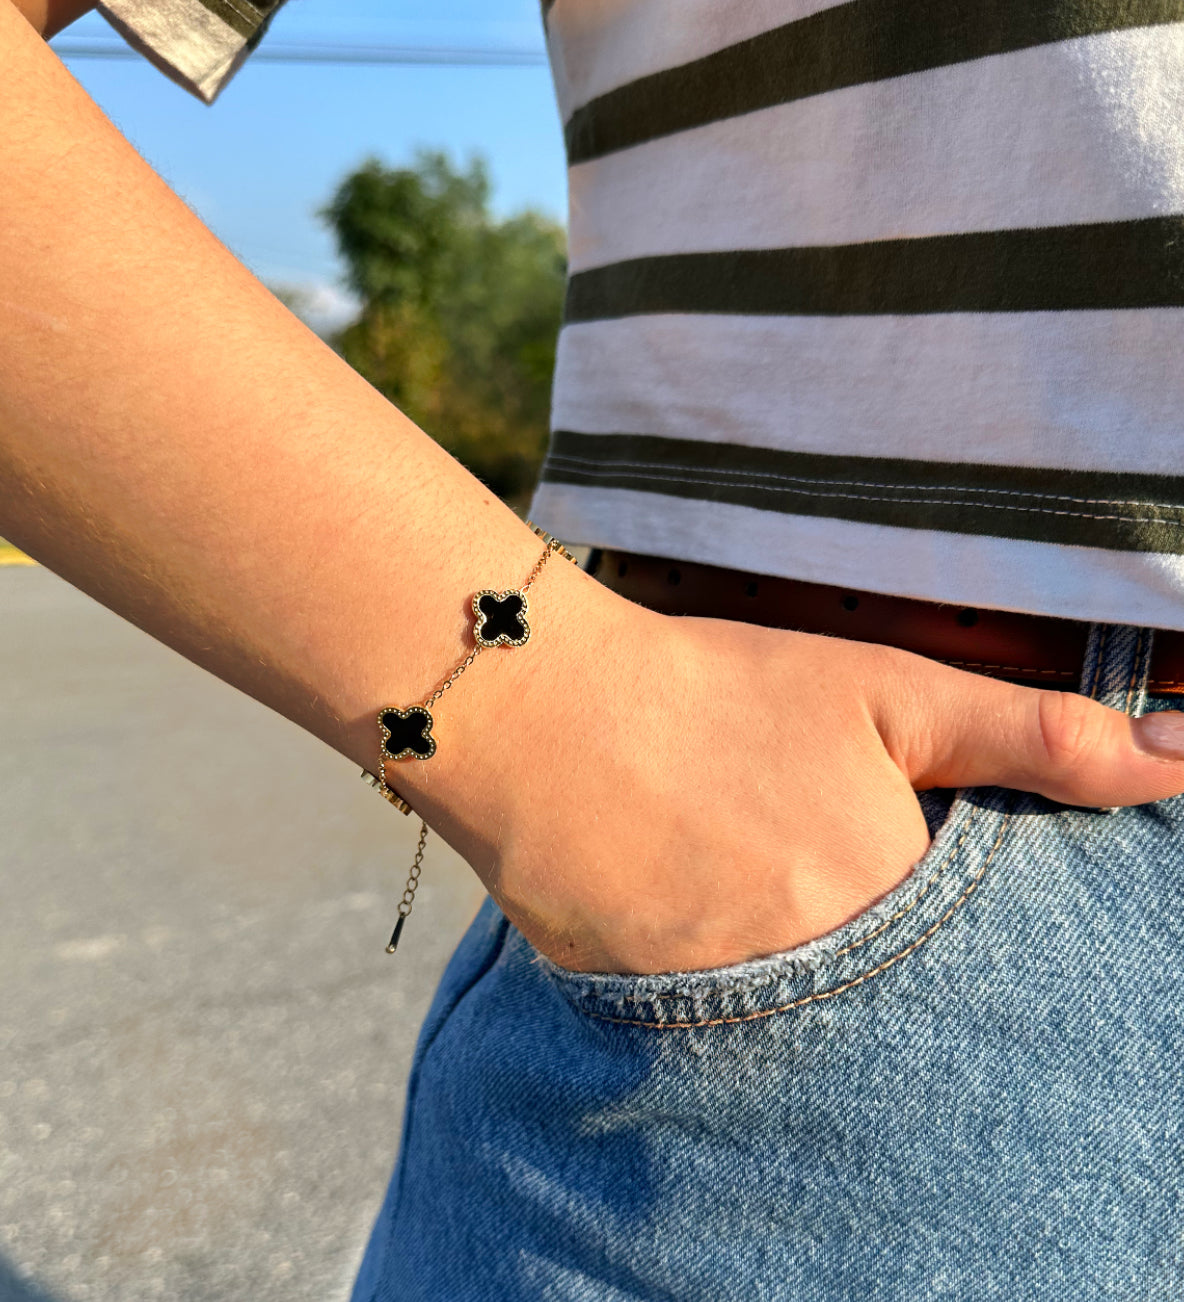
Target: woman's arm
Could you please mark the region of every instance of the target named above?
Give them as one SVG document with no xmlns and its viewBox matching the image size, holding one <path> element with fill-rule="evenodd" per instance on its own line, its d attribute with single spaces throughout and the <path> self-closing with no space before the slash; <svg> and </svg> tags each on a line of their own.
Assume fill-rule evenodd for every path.
<svg viewBox="0 0 1184 1302">
<path fill-rule="evenodd" d="M 506 507 L 354 372 L 244 269 L 137 155 L 7 1 L 0 0 L 0 41 L 6 69 L 0 99 L 0 534 L 182 654 L 289 717 L 364 767 L 377 768 L 377 709 L 422 700 L 469 647 L 466 598 L 483 586 L 512 587 L 526 578 L 542 544 Z M 475 665 L 438 710 L 439 752 L 430 764 L 401 764 L 391 781 L 454 842 L 476 854 L 459 821 L 482 840 L 504 811 L 505 758 L 494 759 L 487 741 L 523 712 L 524 670 L 539 660 L 578 676 L 581 654 L 567 630 L 607 624 L 609 609 L 633 610 L 568 564 L 551 564 L 531 591 L 536 640 L 521 653 L 492 652 Z"/>
<path fill-rule="evenodd" d="M 138 156 L 5 0 L 0 15 L 6 74 L 0 98 L 0 461 L 5 486 L 0 531 L 75 584 L 221 677 L 280 710 L 360 763 L 375 764 L 373 713 L 381 703 L 420 697 L 464 650 L 464 595 L 484 583 L 511 585 L 525 576 L 539 550 L 536 538 L 510 512 L 298 321 L 238 263 Z M 538 591 L 567 586 L 567 601 L 607 600 L 593 582 L 554 568 Z M 469 684 L 470 707 L 488 687 Z"/>
<path fill-rule="evenodd" d="M 296 722 L 362 766 L 377 766 L 377 709 L 420 702 L 470 647 L 468 600 L 475 589 L 519 586 L 541 551 L 538 539 L 480 484 L 303 326 L 227 252 L 108 122 L 9 0 L 0 3 L 0 490 L 0 534 L 168 645 Z M 1081 699 L 976 678 L 890 649 L 709 621 L 660 618 L 618 598 L 571 566 L 553 560 L 531 590 L 532 641 L 523 649 L 484 654 L 438 706 L 436 757 L 392 767 L 392 782 L 473 865 L 514 921 L 548 954 L 573 966 L 644 970 L 708 966 L 786 947 L 836 926 L 902 879 L 929 841 L 912 787 L 1000 782 L 1083 804 L 1132 804 L 1184 791 L 1184 763 L 1139 750 L 1142 725 Z"/>
</svg>

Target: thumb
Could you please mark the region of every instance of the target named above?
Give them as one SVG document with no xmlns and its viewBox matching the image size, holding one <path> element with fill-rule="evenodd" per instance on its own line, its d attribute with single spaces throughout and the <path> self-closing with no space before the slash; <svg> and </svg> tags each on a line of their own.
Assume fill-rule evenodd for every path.
<svg viewBox="0 0 1184 1302">
<path fill-rule="evenodd" d="M 1072 692 L 1018 686 L 945 666 L 910 653 L 894 652 L 889 671 L 878 678 L 869 698 L 875 724 L 888 751 L 915 788 L 996 785 L 1039 793 L 1060 803 L 1101 807 L 1141 804 L 1184 793 L 1184 712 L 1155 713 L 1136 719 Z"/>
</svg>

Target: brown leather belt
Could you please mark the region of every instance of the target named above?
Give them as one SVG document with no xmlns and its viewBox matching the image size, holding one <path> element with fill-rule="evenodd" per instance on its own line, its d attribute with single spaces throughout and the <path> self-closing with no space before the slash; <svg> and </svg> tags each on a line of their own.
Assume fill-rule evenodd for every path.
<svg viewBox="0 0 1184 1302">
<path fill-rule="evenodd" d="M 592 552 L 589 569 L 601 582 L 627 598 L 661 613 L 721 618 L 895 646 L 970 671 L 1015 681 L 1075 690 L 1079 683 L 1089 626 L 1088 622 L 934 603 L 649 556 L 605 550 Z M 1184 632 L 1159 630 L 1155 636 L 1148 690 L 1159 695 L 1184 694 Z"/>
</svg>

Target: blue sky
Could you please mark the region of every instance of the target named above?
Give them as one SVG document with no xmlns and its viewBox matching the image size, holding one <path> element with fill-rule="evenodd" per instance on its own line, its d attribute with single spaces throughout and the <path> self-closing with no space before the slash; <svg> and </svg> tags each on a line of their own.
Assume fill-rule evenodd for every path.
<svg viewBox="0 0 1184 1302">
<path fill-rule="evenodd" d="M 265 282 L 316 289 L 321 311 L 331 317 L 349 310 L 335 290 L 340 268 L 329 235 L 313 215 L 345 174 L 370 152 L 395 165 L 408 161 L 418 145 L 444 148 L 460 160 L 479 150 L 490 163 L 496 208 L 503 213 L 528 205 L 565 217 L 565 179 L 561 129 L 546 65 L 493 68 L 466 66 L 337 66 L 248 62 L 212 107 L 204 105 L 142 60 L 70 59 L 69 70 L 140 152 L 228 246 Z M 378 44 L 412 46 L 544 48 L 538 0 L 287 0 L 264 41 L 268 44 Z M 118 39 L 102 18 L 91 13 L 59 38 Z"/>
</svg>

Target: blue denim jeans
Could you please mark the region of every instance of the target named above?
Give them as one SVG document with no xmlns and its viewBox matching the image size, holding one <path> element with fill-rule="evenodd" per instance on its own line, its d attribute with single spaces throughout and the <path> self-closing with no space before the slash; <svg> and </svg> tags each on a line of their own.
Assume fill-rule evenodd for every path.
<svg viewBox="0 0 1184 1302">
<path fill-rule="evenodd" d="M 1068 807 L 1014 791 L 981 788 L 923 796 L 935 840 L 916 870 L 891 894 L 839 930 L 781 955 L 720 970 L 645 978 L 570 974 L 544 959 L 487 902 L 449 966 L 422 1032 L 409 1088 L 400 1160 L 355 1287 L 354 1302 L 564 1302 L 951 1299 L 1184 1299 L 1184 1012 L 1184 798 L 1114 812 Z M 1145 694 L 1151 632 L 1100 625 L 1092 631 L 1081 691 L 1133 714 L 1174 704 Z"/>
</svg>

